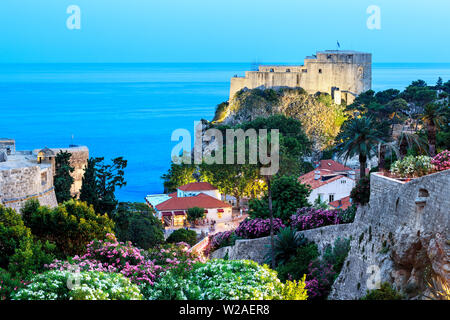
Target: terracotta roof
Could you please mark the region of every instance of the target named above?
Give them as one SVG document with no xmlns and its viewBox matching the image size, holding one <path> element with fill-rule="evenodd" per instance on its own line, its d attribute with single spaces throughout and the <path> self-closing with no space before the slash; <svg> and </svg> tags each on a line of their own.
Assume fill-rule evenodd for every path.
<svg viewBox="0 0 450 320">
<path fill-rule="evenodd" d="M 346 209 L 352 205 L 350 201 L 350 195 L 339 200 L 335 200 L 335 201 L 329 203 L 329 205 L 335 208 L 338 208 L 344 210 Z"/>
<path fill-rule="evenodd" d="M 217 188 L 207 182 L 192 182 L 194 183 L 189 183 L 185 185 L 179 187 L 177 188 L 183 191 L 202 191 L 213 190 L 217 190 Z"/>
<path fill-rule="evenodd" d="M 171 192 L 173 193 L 169 193 L 168 196 L 172 198 L 175 197 L 177 197 L 177 192 Z"/>
<path fill-rule="evenodd" d="M 190 197 L 175 197 L 167 200 L 157 205 L 156 209 L 160 211 L 179 210 L 186 210 L 194 207 L 198 207 L 206 209 L 221 208 L 228 208 L 232 206 L 227 203 L 210 196 L 203 193 L 201 193 L 196 196 Z"/>
<path fill-rule="evenodd" d="M 304 184 L 310 185 L 312 189 L 315 189 L 332 182 L 340 179 L 345 177 L 343 175 L 339 175 L 339 174 L 333 177 L 326 180 L 322 180 L 322 178 L 318 179 L 314 179 L 315 173 L 315 171 L 320 171 L 320 173 L 321 177 L 334 174 L 334 171 L 325 169 L 319 170 L 315 170 L 311 171 L 303 175 L 298 178 L 298 181 Z"/>
<path fill-rule="evenodd" d="M 326 160 L 320 160 L 319 162 L 319 166 L 315 169 L 325 169 L 335 171 L 348 171 L 352 170 L 352 169 L 340 163 L 330 159 Z"/>
</svg>

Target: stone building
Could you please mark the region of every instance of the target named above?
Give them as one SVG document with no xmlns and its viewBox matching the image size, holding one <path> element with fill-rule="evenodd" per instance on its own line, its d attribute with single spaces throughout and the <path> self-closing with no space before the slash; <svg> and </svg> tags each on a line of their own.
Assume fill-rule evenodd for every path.
<svg viewBox="0 0 450 320">
<path fill-rule="evenodd" d="M 14 139 L 0 139 L 0 204 L 9 207 L 20 210 L 26 201 L 33 198 L 38 199 L 41 205 L 45 205 L 53 207 L 57 205 L 53 182 L 55 171 L 55 158 L 58 152 L 65 151 L 72 153 L 71 164 L 76 170 L 71 174 L 74 178 L 74 183 L 71 190 L 74 197 L 78 196 L 81 187 L 83 172 L 89 156 L 89 152 L 87 147 L 74 147 L 55 149 L 45 148 L 32 151 L 16 151 Z"/>
<path fill-rule="evenodd" d="M 234 97 L 235 93 L 244 88 L 251 89 L 259 88 L 264 89 L 271 88 L 294 87 L 301 87 L 311 94 L 318 92 L 322 92 L 331 94 L 337 104 L 341 104 L 341 99 L 344 99 L 348 104 L 352 103 L 355 97 L 361 93 L 371 89 L 372 75 L 372 54 L 354 51 L 345 51 L 328 50 L 319 52 L 314 56 L 305 58 L 303 66 L 260 66 L 258 71 L 247 71 L 244 77 L 236 77 L 231 78 L 230 87 L 230 100 Z"/>
</svg>

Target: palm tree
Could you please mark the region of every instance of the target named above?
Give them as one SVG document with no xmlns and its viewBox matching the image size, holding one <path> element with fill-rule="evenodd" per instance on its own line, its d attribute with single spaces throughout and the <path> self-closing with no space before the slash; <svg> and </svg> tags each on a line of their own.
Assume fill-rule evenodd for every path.
<svg viewBox="0 0 450 320">
<path fill-rule="evenodd" d="M 408 148 L 412 148 L 414 147 L 422 154 L 426 154 L 427 150 L 426 143 L 423 138 L 414 133 L 409 132 L 405 131 L 402 131 L 398 137 L 397 140 L 397 144 L 399 152 L 397 156 L 401 159 L 403 159 L 407 154 Z"/>
<path fill-rule="evenodd" d="M 344 156 L 345 162 L 350 158 L 357 155 L 359 156 L 360 170 L 360 178 L 364 178 L 367 161 L 373 154 L 374 156 L 377 145 L 384 142 L 381 138 L 381 134 L 372 118 L 364 116 L 360 118 L 354 118 L 345 124 L 340 136 L 343 142 L 340 144 L 341 150 L 338 156 Z"/>
<path fill-rule="evenodd" d="M 441 126 L 444 122 L 443 109 L 439 106 L 430 102 L 429 104 L 425 105 L 424 110 L 420 117 L 426 126 L 427 135 L 428 139 L 429 151 L 429 155 L 433 158 L 436 154 L 436 134 L 437 128 Z"/>
</svg>

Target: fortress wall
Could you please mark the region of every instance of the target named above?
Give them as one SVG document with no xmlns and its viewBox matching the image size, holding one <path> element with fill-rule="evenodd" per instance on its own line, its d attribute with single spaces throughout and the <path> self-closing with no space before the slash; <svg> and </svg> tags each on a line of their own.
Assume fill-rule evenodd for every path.
<svg viewBox="0 0 450 320">
<path fill-rule="evenodd" d="M 52 169 L 49 165 L 45 167 L 36 165 L 19 168 L 15 168 L 0 171 L 0 202 L 7 207 L 10 207 L 19 210 L 27 200 L 34 198 L 37 198 L 42 205 L 55 206 L 57 205 L 56 198 L 53 188 L 53 176 Z"/>
</svg>

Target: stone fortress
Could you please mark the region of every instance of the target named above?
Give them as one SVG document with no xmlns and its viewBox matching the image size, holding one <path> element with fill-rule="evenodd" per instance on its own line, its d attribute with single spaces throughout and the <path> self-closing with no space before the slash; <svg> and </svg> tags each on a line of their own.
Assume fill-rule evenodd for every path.
<svg viewBox="0 0 450 320">
<path fill-rule="evenodd" d="M 305 57 L 303 66 L 259 66 L 259 71 L 247 71 L 244 77 L 236 77 L 231 78 L 230 87 L 230 101 L 237 92 L 244 88 L 251 89 L 260 88 L 260 89 L 289 87 L 294 88 L 299 86 L 311 94 L 318 92 L 322 92 L 331 94 L 336 104 L 340 104 L 342 99 L 348 104 L 352 103 L 355 97 L 361 93 L 371 89 L 372 77 L 372 54 L 354 51 L 327 50 L 317 52 L 315 56 Z"/>
<path fill-rule="evenodd" d="M 53 181 L 55 173 L 55 156 L 61 151 L 66 151 L 72 154 L 70 161 L 75 170 L 72 174 L 74 181 L 71 191 L 73 197 L 78 197 L 81 187 L 83 174 L 89 155 L 89 151 L 87 147 L 83 146 L 71 146 L 68 148 L 56 148 L 52 149 L 48 148 L 24 151 L 16 151 L 15 140 L 11 139 L 4 139 L 0 138 L 0 204 L 18 210 L 22 208 L 26 201 L 33 198 L 38 199 L 41 205 L 46 205 L 52 207 L 56 206 L 57 202 L 54 190 Z"/>
</svg>

